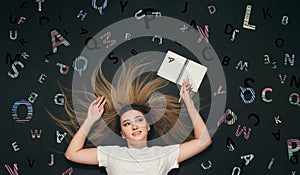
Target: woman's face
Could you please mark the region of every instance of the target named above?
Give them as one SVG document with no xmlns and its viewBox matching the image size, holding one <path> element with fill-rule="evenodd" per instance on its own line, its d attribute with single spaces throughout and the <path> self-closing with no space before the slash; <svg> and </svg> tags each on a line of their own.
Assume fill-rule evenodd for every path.
<svg viewBox="0 0 300 175">
<path fill-rule="evenodd" d="M 135 110 L 129 110 L 122 115 L 120 119 L 121 129 L 122 138 L 132 141 L 147 141 L 147 138 L 148 132 L 150 129 L 150 127 L 146 120 L 146 119 L 143 114 L 139 111 Z"/>
</svg>

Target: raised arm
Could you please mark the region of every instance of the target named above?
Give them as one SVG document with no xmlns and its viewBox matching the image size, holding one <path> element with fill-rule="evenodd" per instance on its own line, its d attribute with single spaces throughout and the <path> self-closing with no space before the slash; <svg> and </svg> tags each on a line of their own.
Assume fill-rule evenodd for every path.
<svg viewBox="0 0 300 175">
<path fill-rule="evenodd" d="M 95 101 L 93 101 L 89 107 L 87 117 L 86 119 L 74 136 L 69 144 L 67 149 L 65 153 L 65 157 L 69 160 L 78 163 L 96 165 L 98 164 L 97 155 L 97 148 L 84 148 L 84 144 L 86 140 L 86 137 L 94 123 L 101 117 L 104 111 L 104 106 L 106 102 L 106 101 L 103 96 L 102 97 L 98 97 Z"/>
<path fill-rule="evenodd" d="M 188 79 L 185 79 L 182 86 L 181 85 L 180 96 L 181 98 L 184 102 L 187 108 L 188 113 L 192 122 L 194 130 L 194 134 L 195 138 L 192 140 L 181 144 L 179 153 L 178 162 L 179 163 L 185 160 L 190 158 L 206 149 L 212 142 L 209 133 L 205 124 L 196 108 L 195 109 L 194 103 L 190 95 L 189 90 L 188 90 L 191 86 Z"/>
</svg>

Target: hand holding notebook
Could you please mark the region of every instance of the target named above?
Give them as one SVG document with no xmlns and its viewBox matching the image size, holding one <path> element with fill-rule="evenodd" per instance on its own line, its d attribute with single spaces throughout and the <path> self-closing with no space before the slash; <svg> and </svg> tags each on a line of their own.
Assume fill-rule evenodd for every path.
<svg viewBox="0 0 300 175">
<path fill-rule="evenodd" d="M 171 51 L 168 51 L 157 73 L 157 75 L 162 77 L 172 82 L 177 84 L 182 85 L 184 79 L 188 77 L 189 79 L 190 84 L 192 84 L 192 90 L 193 92 L 197 92 L 204 77 L 207 71 L 207 67 L 204 66 L 191 60 L 184 57 Z"/>
</svg>

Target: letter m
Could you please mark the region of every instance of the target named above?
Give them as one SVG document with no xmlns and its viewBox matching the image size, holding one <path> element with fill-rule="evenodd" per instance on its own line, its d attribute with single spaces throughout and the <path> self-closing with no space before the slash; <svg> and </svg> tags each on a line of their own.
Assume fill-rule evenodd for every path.
<svg viewBox="0 0 300 175">
<path fill-rule="evenodd" d="M 237 69 L 241 69 L 239 70 L 243 71 L 241 70 L 248 71 L 248 63 L 249 62 L 240 60 L 237 65 L 236 68 Z"/>
<path fill-rule="evenodd" d="M 112 40 L 108 39 L 111 37 L 111 32 L 110 31 L 106 33 L 99 38 L 102 40 L 103 44 L 106 44 L 106 48 L 108 48 L 114 45 L 115 43 L 116 45 L 116 40 Z"/>
<path fill-rule="evenodd" d="M 11 53 L 7 52 L 6 58 L 6 62 L 5 62 L 7 65 L 9 60 L 11 65 L 13 63 L 16 61 L 20 61 L 20 54 L 16 54 L 13 60 Z"/>
</svg>

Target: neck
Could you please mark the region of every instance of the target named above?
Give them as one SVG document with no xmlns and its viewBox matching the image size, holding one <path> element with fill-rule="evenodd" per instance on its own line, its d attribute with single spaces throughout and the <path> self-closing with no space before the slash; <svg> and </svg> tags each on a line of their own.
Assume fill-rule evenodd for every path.
<svg viewBox="0 0 300 175">
<path fill-rule="evenodd" d="M 130 141 L 128 140 L 127 142 L 128 148 L 142 148 L 147 147 L 147 141 Z"/>
</svg>

